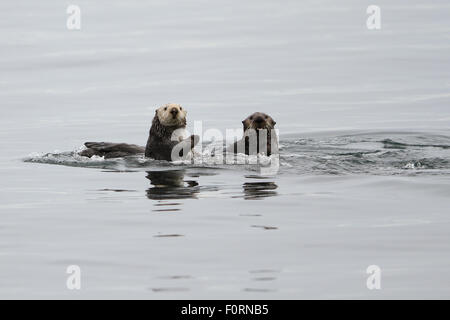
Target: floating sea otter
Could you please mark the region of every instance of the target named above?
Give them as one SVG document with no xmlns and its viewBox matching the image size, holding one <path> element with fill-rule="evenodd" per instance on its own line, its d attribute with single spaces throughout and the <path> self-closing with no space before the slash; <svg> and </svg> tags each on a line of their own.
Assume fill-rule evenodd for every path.
<svg viewBox="0 0 450 320">
<path fill-rule="evenodd" d="M 261 112 L 255 112 L 242 121 L 243 125 L 244 134 L 243 138 L 232 145 L 232 151 L 235 153 L 244 153 L 247 155 L 255 155 L 259 153 L 263 153 L 268 156 L 278 153 L 278 138 L 274 128 L 276 123 L 271 116 Z"/>
<path fill-rule="evenodd" d="M 186 124 L 186 111 L 179 104 L 166 104 L 156 110 L 150 131 L 146 147 L 131 144 L 121 143 L 95 142 L 86 142 L 85 145 L 88 148 L 80 153 L 81 156 L 91 157 L 95 155 L 104 157 L 105 159 L 123 157 L 132 155 L 143 154 L 147 157 L 159 160 L 165 160 L 169 161 L 178 160 L 186 156 L 199 141 L 199 137 L 195 135 L 185 138 L 183 135 Z"/>
</svg>

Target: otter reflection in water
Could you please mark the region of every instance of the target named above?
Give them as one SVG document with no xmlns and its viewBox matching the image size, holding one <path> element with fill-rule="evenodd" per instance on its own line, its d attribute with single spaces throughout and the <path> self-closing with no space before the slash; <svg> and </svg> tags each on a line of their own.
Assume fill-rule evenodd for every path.
<svg viewBox="0 0 450 320">
<path fill-rule="evenodd" d="M 276 196 L 278 192 L 274 191 L 278 188 L 278 185 L 273 182 L 248 182 L 243 184 L 244 198 L 244 199 L 249 200 L 255 200 L 262 199 L 268 197 Z"/>
<path fill-rule="evenodd" d="M 200 189 L 198 182 L 193 180 L 184 180 L 185 174 L 185 170 L 169 170 L 165 171 L 148 171 L 146 178 L 150 180 L 152 187 L 147 190 L 147 198 L 154 200 L 169 200 L 195 198 L 198 193 L 199 193 Z"/>
</svg>

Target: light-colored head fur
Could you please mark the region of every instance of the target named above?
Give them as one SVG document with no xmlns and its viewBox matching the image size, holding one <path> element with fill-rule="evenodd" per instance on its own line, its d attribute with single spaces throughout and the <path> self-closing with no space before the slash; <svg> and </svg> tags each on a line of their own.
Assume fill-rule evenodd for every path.
<svg viewBox="0 0 450 320">
<path fill-rule="evenodd" d="M 156 110 L 156 114 L 160 122 L 163 126 L 172 127 L 172 126 L 181 127 L 186 125 L 186 119 L 187 111 L 180 106 L 182 105 L 170 103 L 160 107 Z"/>
</svg>

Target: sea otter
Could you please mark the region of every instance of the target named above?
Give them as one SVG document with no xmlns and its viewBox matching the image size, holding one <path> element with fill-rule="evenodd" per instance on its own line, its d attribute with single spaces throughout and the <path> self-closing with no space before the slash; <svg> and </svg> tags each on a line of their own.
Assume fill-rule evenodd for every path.
<svg viewBox="0 0 450 320">
<path fill-rule="evenodd" d="M 147 157 L 159 160 L 163 160 L 172 161 L 182 159 L 199 142 L 199 137 L 195 135 L 185 138 L 184 136 L 186 124 L 186 116 L 187 112 L 178 104 L 167 104 L 157 109 L 152 122 L 146 147 L 131 144 L 121 143 L 95 142 L 86 142 L 85 145 L 88 148 L 80 153 L 81 156 L 91 157 L 95 155 L 104 157 L 105 159 L 129 156 L 139 154 L 143 154 Z"/>
<path fill-rule="evenodd" d="M 255 155 L 259 153 L 263 153 L 268 156 L 278 153 L 278 139 L 274 128 L 276 123 L 271 116 L 261 112 L 255 112 L 242 121 L 244 134 L 243 138 L 232 145 L 232 151 L 235 153 L 244 153 L 247 155 Z"/>
</svg>

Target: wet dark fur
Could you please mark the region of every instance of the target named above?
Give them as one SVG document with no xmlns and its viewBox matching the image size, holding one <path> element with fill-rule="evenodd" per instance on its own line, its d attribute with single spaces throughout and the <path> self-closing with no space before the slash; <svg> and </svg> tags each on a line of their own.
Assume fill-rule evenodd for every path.
<svg viewBox="0 0 450 320">
<path fill-rule="evenodd" d="M 186 124 L 179 126 L 165 126 L 160 123 L 159 118 L 155 114 L 150 131 L 149 136 L 145 150 L 145 156 L 158 160 L 163 160 L 172 161 L 171 156 L 172 150 L 176 145 L 180 143 L 179 141 L 172 141 L 171 138 L 174 131 L 181 128 L 184 128 Z M 189 138 L 183 140 L 183 143 L 190 145 L 192 149 L 199 140 L 198 136 L 191 135 Z M 179 156 L 183 156 L 183 151 L 181 151 Z"/>
<path fill-rule="evenodd" d="M 86 142 L 85 145 L 88 148 L 80 153 L 80 155 L 85 157 L 100 156 L 106 159 L 130 156 L 144 153 L 146 157 L 152 158 L 158 160 L 164 160 L 171 161 L 171 154 L 173 147 L 180 143 L 179 141 L 171 141 L 172 134 L 176 129 L 185 128 L 185 123 L 179 126 L 165 126 L 160 123 L 157 115 L 155 114 L 149 134 L 149 137 L 145 148 L 141 146 L 131 144 L 121 143 L 95 142 Z M 192 136 L 182 141 L 187 148 L 193 148 L 199 140 L 198 136 Z M 183 156 L 183 151 L 180 151 L 180 156 Z"/>
<path fill-rule="evenodd" d="M 238 146 L 240 146 L 242 151 L 242 144 L 244 144 L 244 150 L 246 155 L 250 155 L 249 136 L 251 133 L 251 129 L 254 129 L 254 132 L 256 132 L 256 139 L 257 143 L 256 150 L 256 154 L 262 152 L 262 151 L 267 151 L 266 155 L 269 156 L 274 153 L 278 153 L 277 137 L 275 136 L 273 137 L 276 145 L 272 145 L 272 134 L 276 133 L 271 131 L 273 130 L 276 123 L 273 118 L 268 115 L 264 113 L 259 112 L 255 112 L 242 121 L 243 124 L 244 138 L 238 141 L 233 144 L 233 152 L 238 154 Z M 260 145 L 264 141 L 260 141 L 260 135 L 264 131 L 260 131 L 260 129 L 266 129 L 267 135 L 267 141 L 266 150 Z M 255 153 L 253 151 L 252 155 Z"/>
</svg>

